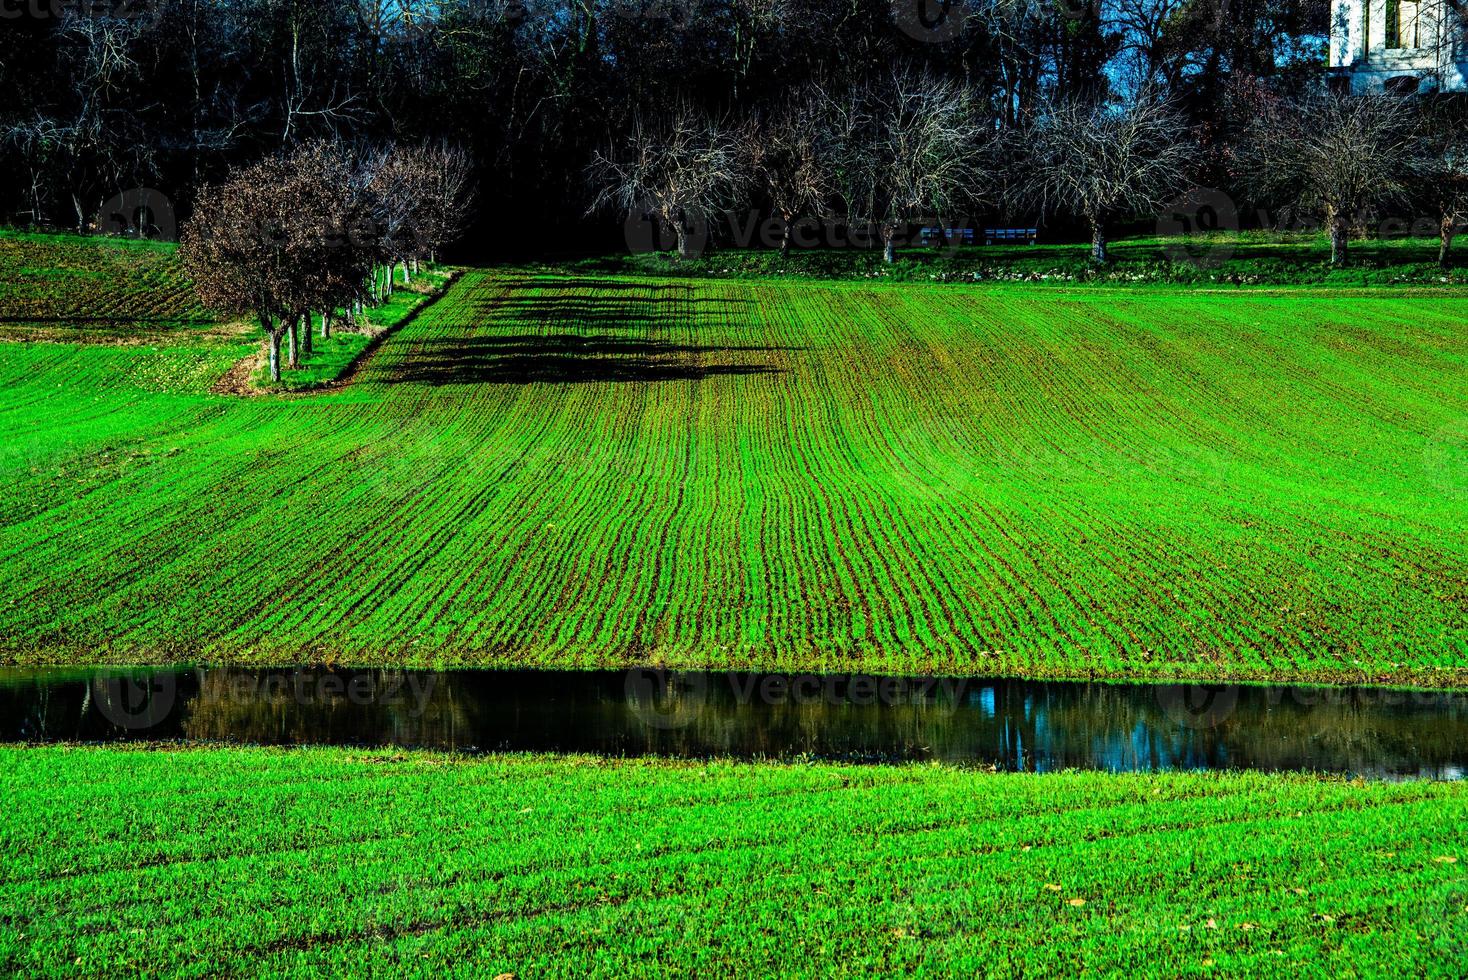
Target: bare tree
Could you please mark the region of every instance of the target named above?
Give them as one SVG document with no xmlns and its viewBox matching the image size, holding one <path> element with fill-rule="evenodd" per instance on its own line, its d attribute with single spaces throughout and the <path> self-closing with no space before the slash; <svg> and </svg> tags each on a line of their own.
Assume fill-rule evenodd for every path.
<svg viewBox="0 0 1468 980">
<path fill-rule="evenodd" d="M 1276 100 L 1257 106 L 1238 143 L 1237 155 L 1246 184 L 1257 196 L 1319 215 L 1329 232 L 1332 264 L 1341 265 L 1347 262 L 1351 229 L 1375 206 L 1407 195 L 1417 119 L 1413 101 L 1384 95 L 1313 94 L 1297 100 Z"/>
<path fill-rule="evenodd" d="M 1426 119 L 1419 138 L 1414 145 L 1409 173 L 1414 197 L 1432 210 L 1438 226 L 1439 238 L 1439 265 L 1445 268 L 1449 267 L 1451 249 L 1455 238 L 1468 224 L 1468 133 L 1463 129 L 1461 121 L 1445 113 L 1435 113 Z"/>
<path fill-rule="evenodd" d="M 366 152 L 357 165 L 358 179 L 375 223 L 374 243 L 377 251 L 371 277 L 370 291 L 374 303 L 393 294 L 396 266 L 414 251 L 413 218 L 420 209 L 422 191 L 419 174 L 408 151 L 393 145 Z"/>
<path fill-rule="evenodd" d="M 1185 183 L 1197 151 L 1185 124 L 1166 100 L 1145 93 L 1125 105 L 1066 102 L 1051 105 L 1021 134 L 1018 155 L 1025 172 L 1015 188 L 1013 202 L 1045 214 L 1064 213 L 1083 219 L 1091 231 L 1093 261 L 1100 266 L 1108 261 L 1108 228 L 1112 223 L 1156 210 Z"/>
<path fill-rule="evenodd" d="M 139 73 L 138 50 L 147 28 L 139 19 L 116 16 L 96 16 L 68 7 L 63 13 L 59 30 L 71 71 L 72 89 L 66 111 L 46 123 L 46 137 L 57 152 L 60 173 L 64 173 L 79 233 L 83 232 L 106 196 L 138 182 L 137 173 L 148 164 L 153 148 L 142 129 L 136 107 L 127 103 L 130 84 Z"/>
<path fill-rule="evenodd" d="M 414 237 L 420 253 L 415 257 L 435 261 L 442 249 L 458 240 L 463 234 L 476 199 L 476 191 L 473 184 L 473 160 L 466 150 L 444 141 L 413 148 L 411 158 L 419 186 L 418 208 L 413 217 Z"/>
<path fill-rule="evenodd" d="M 747 181 L 740 139 L 732 127 L 683 106 L 656 126 L 637 120 L 619 151 L 596 154 L 589 174 L 596 191 L 591 210 L 615 210 L 633 217 L 647 213 L 663 227 L 673 228 L 680 258 L 692 257 L 691 226 L 728 206 Z"/>
<path fill-rule="evenodd" d="M 758 117 L 741 130 L 749 172 L 756 176 L 781 226 L 781 253 L 788 253 L 794 223 L 804 217 L 825 218 L 835 195 L 838 145 L 827 109 L 828 101 L 818 89 L 812 88 L 788 97 L 766 116 Z"/>
<path fill-rule="evenodd" d="M 875 227 L 883 244 L 885 262 L 894 262 L 897 232 L 913 222 L 944 218 L 955 208 L 979 202 L 985 197 L 989 180 L 983 164 L 989 135 L 976 93 L 967 85 L 908 70 L 899 70 L 878 82 L 849 92 L 830 103 L 836 143 L 838 183 L 850 223 Z"/>
<path fill-rule="evenodd" d="M 327 144 L 314 143 L 236 171 L 224 184 L 203 187 L 182 237 L 181 255 L 203 303 L 218 310 L 254 313 L 266 334 L 271 380 L 280 381 L 281 337 L 290 339 L 289 361 L 295 367 L 298 357 L 299 326 L 312 310 L 327 310 L 364 278 L 375 244 L 370 238 L 373 225 L 363 221 L 361 196 L 353 190 L 351 165 L 343 153 Z"/>
</svg>

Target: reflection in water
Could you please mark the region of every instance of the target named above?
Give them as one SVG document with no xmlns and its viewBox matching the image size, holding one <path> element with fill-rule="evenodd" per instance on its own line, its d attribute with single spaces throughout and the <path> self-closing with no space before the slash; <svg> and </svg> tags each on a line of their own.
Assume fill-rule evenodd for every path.
<svg viewBox="0 0 1468 980">
<path fill-rule="evenodd" d="M 950 678 L 837 677 L 717 673 L 605 672 L 240 670 L 223 668 L 180 671 L 0 671 L 0 739 L 11 741 L 205 740 L 268 744 L 389 745 L 467 751 L 552 751 L 692 757 L 834 758 L 873 761 L 936 760 L 1032 771 L 1084 768 L 1118 771 L 1185 769 L 1317 770 L 1387 777 L 1461 778 L 1468 765 L 1468 693 L 1344 689 L 1036 682 Z"/>
</svg>

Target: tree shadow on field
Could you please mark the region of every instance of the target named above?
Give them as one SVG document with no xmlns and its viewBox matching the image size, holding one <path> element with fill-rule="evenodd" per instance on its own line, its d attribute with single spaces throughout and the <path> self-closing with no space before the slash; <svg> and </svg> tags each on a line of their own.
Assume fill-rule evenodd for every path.
<svg viewBox="0 0 1468 980">
<path fill-rule="evenodd" d="M 646 382 L 706 379 L 710 377 L 773 374 L 781 372 L 769 364 L 711 363 L 706 358 L 722 354 L 772 351 L 776 348 L 675 345 L 659 341 L 631 340 L 614 335 L 530 334 L 483 336 L 427 343 L 396 377 L 396 381 L 432 385 L 489 383 L 506 384 L 619 382 Z"/>
<path fill-rule="evenodd" d="M 747 315 L 740 309 L 751 301 L 719 297 L 698 297 L 682 287 L 659 287 L 655 298 L 607 295 L 612 284 L 591 280 L 581 283 L 558 280 L 546 285 L 586 289 L 566 295 L 529 295 L 518 291 L 506 297 L 471 302 L 473 323 L 485 332 L 473 333 L 466 327 L 465 336 L 430 340 L 420 345 L 396 374 L 394 381 L 432 385 L 688 381 L 721 376 L 749 376 L 781 373 L 780 369 L 750 356 L 797 349 L 788 347 L 675 343 L 656 336 L 674 327 L 691 327 L 696 335 L 715 335 Z"/>
</svg>

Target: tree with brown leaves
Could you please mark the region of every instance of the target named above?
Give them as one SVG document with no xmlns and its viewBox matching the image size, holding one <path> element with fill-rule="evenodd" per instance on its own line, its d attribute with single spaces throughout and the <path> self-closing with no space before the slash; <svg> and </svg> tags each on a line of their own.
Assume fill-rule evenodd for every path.
<svg viewBox="0 0 1468 980">
<path fill-rule="evenodd" d="M 203 188 L 182 237 L 181 256 L 203 304 L 218 310 L 256 315 L 266 335 L 271 380 L 280 381 L 282 336 L 290 341 L 289 360 L 294 367 L 298 359 L 298 325 L 314 310 L 327 310 L 344 301 L 366 274 L 374 244 L 360 194 L 354 192 L 351 168 L 344 154 L 325 143 L 314 143 L 240 169 L 222 184 Z"/>
</svg>

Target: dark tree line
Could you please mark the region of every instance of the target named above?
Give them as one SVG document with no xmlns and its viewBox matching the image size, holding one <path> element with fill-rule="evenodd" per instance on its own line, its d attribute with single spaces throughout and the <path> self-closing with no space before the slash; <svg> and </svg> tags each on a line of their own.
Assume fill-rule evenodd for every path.
<svg viewBox="0 0 1468 980">
<path fill-rule="evenodd" d="M 600 188 L 586 184 L 586 170 L 651 124 L 685 110 L 728 119 L 769 118 L 782 112 L 790 93 L 815 87 L 866 119 L 895 65 L 971 95 L 973 122 L 992 129 L 1017 128 L 1044 103 L 1097 102 L 1147 86 L 1162 89 L 1190 122 L 1207 117 L 1232 74 L 1276 75 L 1317 62 L 1324 0 L 961 0 L 945 5 L 917 0 L 127 0 L 29 5 L 41 15 L 6 21 L 0 36 L 0 167 L 19 178 L 0 186 L 0 205 L 6 222 L 88 227 L 104 201 L 129 188 L 158 187 L 186 214 L 196 188 L 283 149 L 319 139 L 406 144 L 444 141 L 464 148 L 476 163 L 484 223 L 502 234 L 478 237 L 507 249 L 541 246 L 586 225 L 584 216 Z M 861 210 L 899 212 L 908 205 L 867 172 L 870 193 Z"/>
</svg>

